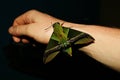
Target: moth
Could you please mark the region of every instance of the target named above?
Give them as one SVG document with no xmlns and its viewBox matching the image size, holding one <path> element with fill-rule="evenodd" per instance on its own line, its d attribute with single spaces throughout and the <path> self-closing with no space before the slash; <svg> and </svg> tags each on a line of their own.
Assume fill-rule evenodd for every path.
<svg viewBox="0 0 120 80">
<path fill-rule="evenodd" d="M 62 23 L 61 25 L 59 22 L 57 22 L 52 25 L 52 26 L 54 30 L 49 41 L 49 42 L 43 55 L 43 62 L 46 63 L 47 63 L 54 59 L 60 52 L 61 51 L 63 52 L 61 53 L 69 54 L 67 55 L 72 56 L 72 46 L 78 45 L 82 47 L 86 45 L 84 44 L 89 44 L 94 42 L 95 39 L 93 37 L 86 33 L 79 31 L 64 27 Z"/>
</svg>

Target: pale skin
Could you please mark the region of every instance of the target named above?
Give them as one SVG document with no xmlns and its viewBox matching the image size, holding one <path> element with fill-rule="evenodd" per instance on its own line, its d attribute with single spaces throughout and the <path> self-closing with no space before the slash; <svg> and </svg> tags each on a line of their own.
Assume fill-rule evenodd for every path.
<svg viewBox="0 0 120 80">
<path fill-rule="evenodd" d="M 25 38 L 19 38 L 22 36 L 27 36 L 31 38 L 32 38 L 38 42 L 45 44 L 47 44 L 50 38 L 53 31 L 53 27 L 51 27 L 52 23 L 59 22 L 62 24 L 63 23 L 64 23 L 63 26 L 71 28 L 76 30 L 85 32 L 89 34 L 95 38 L 95 42 L 94 43 L 80 49 L 81 50 L 85 52 L 88 55 L 98 61 L 115 70 L 119 72 L 120 72 L 120 29 L 115 28 L 111 28 L 103 26 L 96 25 L 92 25 L 78 24 L 61 20 L 47 14 L 43 13 L 39 11 L 33 10 L 31 10 L 27 12 L 18 17 L 14 20 L 13 24 L 9 29 L 9 33 L 13 36 L 13 40 L 16 42 L 18 42 L 22 41 L 24 43 L 29 43 L 30 41 Z"/>
</svg>

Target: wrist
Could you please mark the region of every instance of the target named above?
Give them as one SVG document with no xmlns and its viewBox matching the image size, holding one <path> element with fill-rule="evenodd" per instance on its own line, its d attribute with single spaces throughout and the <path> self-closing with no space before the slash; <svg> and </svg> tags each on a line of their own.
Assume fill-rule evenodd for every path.
<svg viewBox="0 0 120 80">
<path fill-rule="evenodd" d="M 73 23 L 69 22 L 66 22 L 62 25 L 64 26 L 71 29 L 78 30 L 79 31 L 86 32 L 85 27 L 86 29 L 88 25 L 82 24 Z"/>
</svg>

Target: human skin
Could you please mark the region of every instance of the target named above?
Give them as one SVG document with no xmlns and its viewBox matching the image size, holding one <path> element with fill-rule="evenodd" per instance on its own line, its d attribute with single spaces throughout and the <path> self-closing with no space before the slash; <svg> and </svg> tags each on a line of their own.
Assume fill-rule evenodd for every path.
<svg viewBox="0 0 120 80">
<path fill-rule="evenodd" d="M 21 38 L 21 36 L 27 36 L 31 38 L 32 38 L 38 42 L 45 44 L 47 44 L 50 38 L 53 31 L 52 23 L 59 22 L 62 24 L 63 23 L 64 23 L 63 26 L 80 31 L 90 34 L 93 38 L 94 36 L 95 41 L 94 43 L 89 45 L 79 49 L 85 52 L 85 53 L 96 60 L 113 69 L 117 71 L 120 71 L 120 29 L 115 28 L 111 28 L 106 26 L 93 25 L 79 24 L 66 21 L 58 19 L 45 13 L 43 13 L 39 11 L 33 10 L 31 10 L 21 15 L 14 20 L 13 25 L 8 29 L 9 33 L 13 36 L 13 40 L 16 42 L 23 41 L 21 42 L 26 43 L 30 42 L 29 40 L 25 38 Z"/>
</svg>

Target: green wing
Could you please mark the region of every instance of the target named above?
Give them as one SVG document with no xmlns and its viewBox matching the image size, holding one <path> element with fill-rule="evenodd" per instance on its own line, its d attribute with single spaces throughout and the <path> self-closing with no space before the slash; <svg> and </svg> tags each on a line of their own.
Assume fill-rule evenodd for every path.
<svg viewBox="0 0 120 80">
<path fill-rule="evenodd" d="M 53 33 L 51 37 L 51 39 L 55 40 L 56 41 L 60 42 L 60 41 L 59 37 L 54 34 L 56 33 Z M 69 28 L 67 28 L 63 27 L 63 31 L 66 37 L 67 37 L 69 32 Z"/>
<path fill-rule="evenodd" d="M 52 35 L 49 42 L 43 55 L 43 62 L 46 63 L 50 62 L 50 61 L 56 57 L 59 52 L 60 51 L 52 51 L 54 47 L 58 45 L 58 42 L 57 41 L 52 39 L 53 33 Z M 47 52 L 50 51 L 49 53 Z"/>
<path fill-rule="evenodd" d="M 64 50 L 64 52 L 65 52 L 70 56 L 72 56 L 72 47 L 70 47 Z"/>
<path fill-rule="evenodd" d="M 60 39 L 53 33 L 51 37 L 51 39 L 56 41 L 59 42 L 60 42 Z"/>
<path fill-rule="evenodd" d="M 80 46 L 80 48 L 94 42 L 95 39 L 90 35 L 86 33 L 79 31 L 71 29 L 69 31 L 69 36 L 68 34 L 69 41 L 71 44 L 78 45 L 79 48 Z"/>
<path fill-rule="evenodd" d="M 66 37 L 68 37 L 69 32 L 69 28 L 67 28 L 63 27 L 63 31 Z"/>
<path fill-rule="evenodd" d="M 75 44 L 86 44 L 90 43 L 94 41 L 94 38 L 88 34 L 86 33 L 81 33 L 81 38 L 74 43 Z"/>
<path fill-rule="evenodd" d="M 67 39 L 67 37 L 69 32 L 69 28 L 66 28 L 61 25 L 59 25 L 61 24 L 57 22 L 53 24 L 54 31 L 51 37 L 51 39 L 52 39 L 59 42 L 60 44 L 61 42 L 62 41 L 66 41 Z"/>
<path fill-rule="evenodd" d="M 48 55 L 46 53 L 43 58 L 43 61 L 45 64 L 49 62 L 55 58 L 56 56 L 60 51 L 55 51 L 57 52 L 54 52 Z M 45 57 L 45 55 L 46 55 L 46 56 Z"/>
</svg>

